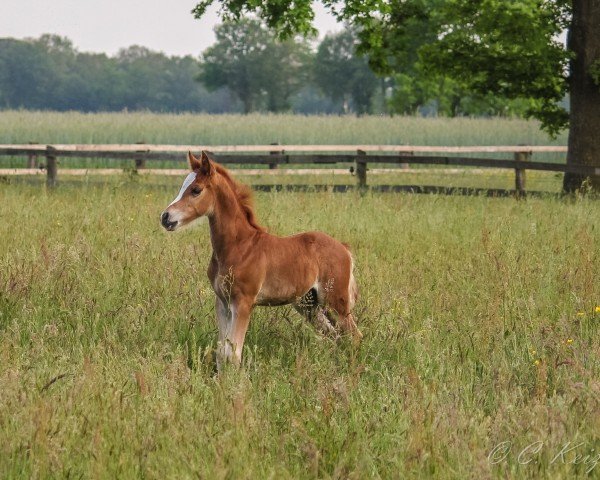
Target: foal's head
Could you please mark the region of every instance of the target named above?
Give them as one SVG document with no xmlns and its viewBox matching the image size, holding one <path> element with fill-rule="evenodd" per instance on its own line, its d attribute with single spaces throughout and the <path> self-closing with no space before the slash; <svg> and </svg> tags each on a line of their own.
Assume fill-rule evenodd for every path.
<svg viewBox="0 0 600 480">
<path fill-rule="evenodd" d="M 171 203 L 161 214 L 161 223 L 164 228 L 169 231 L 173 231 L 205 215 L 210 215 L 214 208 L 215 193 L 213 188 L 213 178 L 215 175 L 215 167 L 205 151 L 202 151 L 201 157 L 198 159 L 190 152 L 188 152 L 188 160 L 191 171 L 185 179 L 177 197 Z"/>
</svg>

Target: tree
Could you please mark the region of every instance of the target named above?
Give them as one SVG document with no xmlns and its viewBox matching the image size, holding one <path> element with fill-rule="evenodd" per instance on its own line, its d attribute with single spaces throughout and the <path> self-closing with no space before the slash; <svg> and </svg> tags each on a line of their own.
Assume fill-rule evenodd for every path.
<svg viewBox="0 0 600 480">
<path fill-rule="evenodd" d="M 237 23 L 226 22 L 216 27 L 215 31 L 217 42 L 203 53 L 202 71 L 198 78 L 207 88 L 214 89 L 226 86 L 241 100 L 247 113 L 263 106 L 270 111 L 282 111 L 290 108 L 290 97 L 302 87 L 307 75 L 306 63 L 309 52 L 308 47 L 304 41 L 296 41 L 291 38 L 283 42 L 276 41 L 275 37 L 256 20 L 244 19 Z"/>
<path fill-rule="evenodd" d="M 598 165 L 600 154 L 600 15 L 600 3 L 596 0 L 514 0 L 510 2 L 499 0 L 411 0 L 384 2 L 377 0 L 328 0 L 324 3 L 338 18 L 359 28 L 360 51 L 369 55 L 371 65 L 379 72 L 390 70 L 400 73 L 404 58 L 411 50 L 407 46 L 415 29 L 426 24 L 433 34 L 430 41 L 415 49 L 424 69 L 432 74 L 447 76 L 477 95 L 492 95 L 529 102 L 527 114 L 540 120 L 544 129 L 552 135 L 569 125 L 569 150 L 566 162 Z M 255 13 L 283 37 L 296 33 L 311 34 L 314 15 L 311 0 L 268 0 L 258 1 L 220 0 L 222 16 L 227 19 L 238 19 L 246 13 Z M 581 187 L 584 177 L 567 173 L 564 178 L 564 190 L 571 191 Z M 192 10 L 196 17 L 200 17 L 215 0 L 204 0 Z M 570 112 L 566 112 L 559 102 L 570 93 Z M 600 175 L 591 177 L 591 186 L 600 190 Z M 568 29 L 568 40 L 566 48 L 560 40 L 560 34 Z"/>
<path fill-rule="evenodd" d="M 308 84 L 312 57 L 309 46 L 303 41 L 297 39 L 283 42 L 274 41 L 270 43 L 264 53 L 265 60 L 262 72 L 262 83 L 267 95 L 267 111 L 276 112 L 291 110 L 291 97 Z"/>
<path fill-rule="evenodd" d="M 241 105 L 231 102 L 231 95 L 223 87 L 211 94 L 194 79 L 200 69 L 199 61 L 191 57 L 171 57 L 136 46 L 121 50 L 117 56 L 79 52 L 67 38 L 54 35 L 43 35 L 37 39 L 16 40 L 12 39 L 0 39 L 0 108 L 15 108 L 92 111 L 139 110 L 146 109 L 156 111 L 206 111 L 218 113 L 226 111 L 241 111 Z"/>
<path fill-rule="evenodd" d="M 315 57 L 313 69 L 313 81 L 321 90 L 335 102 L 342 103 L 344 112 L 348 111 L 350 99 L 357 113 L 361 114 L 371 112 L 371 100 L 377 86 L 377 78 L 369 67 L 367 58 L 356 55 L 356 45 L 358 41 L 355 32 L 351 29 L 347 29 L 339 33 L 327 35 L 320 44 Z"/>
<path fill-rule="evenodd" d="M 26 108 L 37 109 L 44 108 L 45 101 L 52 96 L 58 75 L 51 61 L 40 46 L 33 42 L 27 42 L 11 39 L 0 39 L 0 104 L 5 108 Z"/>
</svg>

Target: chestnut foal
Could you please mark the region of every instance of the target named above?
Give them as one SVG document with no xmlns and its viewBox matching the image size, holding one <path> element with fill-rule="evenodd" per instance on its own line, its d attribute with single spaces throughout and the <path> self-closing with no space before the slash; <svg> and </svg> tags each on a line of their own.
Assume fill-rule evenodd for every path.
<svg viewBox="0 0 600 480">
<path fill-rule="evenodd" d="M 226 169 L 214 161 L 203 151 L 199 159 L 188 153 L 188 159 L 191 171 L 185 180 L 178 195 L 161 215 L 161 222 L 166 230 L 173 231 L 203 216 L 208 216 L 213 253 L 208 269 L 208 276 L 216 295 L 216 313 L 219 332 L 217 362 L 219 369 L 223 361 L 241 362 L 242 350 L 251 312 L 254 306 L 275 306 L 291 304 L 322 333 L 336 336 L 340 333 L 348 333 L 358 340 L 362 337 L 351 312 L 358 294 L 353 272 L 353 259 L 348 247 L 324 233 L 308 232 L 282 238 L 269 234 L 257 223 L 253 210 L 249 188 L 234 181 Z"/>
</svg>

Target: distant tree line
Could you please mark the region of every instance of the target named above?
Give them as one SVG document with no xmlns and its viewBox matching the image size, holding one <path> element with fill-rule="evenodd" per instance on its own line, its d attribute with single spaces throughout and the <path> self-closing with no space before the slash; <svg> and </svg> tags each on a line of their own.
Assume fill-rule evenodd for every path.
<svg viewBox="0 0 600 480">
<path fill-rule="evenodd" d="M 293 111 L 299 113 L 382 113 L 464 115 L 522 115 L 527 107 L 526 103 L 487 95 L 474 95 L 451 79 L 430 76 L 415 63 L 401 72 L 378 78 L 369 67 L 369 58 L 357 54 L 358 33 L 350 28 L 327 36 L 317 45 L 309 39 L 296 36 L 280 42 L 259 20 L 243 19 L 237 23 L 226 22 L 216 27 L 216 42 L 198 58 L 170 56 L 138 46 L 122 49 L 115 56 L 77 51 L 69 39 L 54 35 L 43 35 L 37 39 L 0 39 L 0 109 L 78 110 L 87 112 L 131 110 L 148 110 L 162 112 L 206 112 L 213 113 L 267 111 L 272 112 Z"/>
<path fill-rule="evenodd" d="M 136 45 L 122 50 L 115 56 L 110 58 L 104 54 L 78 52 L 68 39 L 54 35 L 44 35 L 34 40 L 0 39 L 0 108 L 9 109 L 75 110 L 93 112 L 97 111 L 146 110 L 171 112 L 204 110 L 214 112 L 234 111 L 236 107 L 229 93 L 222 90 L 210 93 L 195 80 L 199 70 L 199 61 L 190 56 L 172 58 Z"/>
</svg>

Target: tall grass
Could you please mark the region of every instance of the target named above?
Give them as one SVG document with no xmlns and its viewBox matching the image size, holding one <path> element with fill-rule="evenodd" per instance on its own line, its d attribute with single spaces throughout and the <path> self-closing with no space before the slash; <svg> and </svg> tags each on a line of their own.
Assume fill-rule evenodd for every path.
<svg viewBox="0 0 600 480">
<path fill-rule="evenodd" d="M 566 144 L 566 134 L 553 141 L 540 131 L 538 122 L 518 119 L 440 118 L 365 116 L 316 116 L 261 114 L 241 115 L 127 113 L 99 113 L 4 111 L 0 113 L 0 143 L 26 143 L 32 141 L 40 143 L 131 143 L 142 141 L 148 143 L 223 145 L 244 144 L 267 144 L 274 142 L 289 144 L 358 144 L 471 145 Z"/>
<path fill-rule="evenodd" d="M 458 145 L 566 145 L 566 133 L 554 141 L 539 130 L 539 122 L 517 119 L 488 118 L 438 118 L 366 116 L 362 117 L 342 116 L 267 115 L 263 114 L 247 115 L 167 114 L 143 113 L 109 113 L 99 114 L 14 111 L 2 111 L 0 115 L 0 143 L 22 143 L 35 142 L 43 144 L 62 143 L 135 143 L 210 145 L 260 144 L 367 144 Z M 70 159 L 63 162 L 74 167 L 116 166 L 130 167 L 131 162 Z M 564 161 L 564 154 L 536 154 L 535 160 Z M 17 167 L 25 165 L 23 159 L 4 160 L 0 160 L 6 166 Z M 153 166 L 168 166 L 163 162 L 154 162 Z"/>
<path fill-rule="evenodd" d="M 600 275 L 600 211 L 592 200 L 500 199 L 405 195 L 261 194 L 257 197 L 259 218 L 274 233 L 285 234 L 311 229 L 323 230 L 353 245 L 361 294 L 356 310 L 365 339 L 359 347 L 321 338 L 288 307 L 255 310 L 248 335 L 243 369 L 214 377 L 212 353 L 216 339 L 212 293 L 205 273 L 210 253 L 207 225 L 170 235 L 160 229 L 157 217 L 178 188 L 142 179 L 132 182 L 123 177 L 97 184 L 87 180 L 47 193 L 41 184 L 7 184 L 0 189 L 0 472 L 2 478 L 52 477 L 143 478 L 565 478 L 597 476 L 600 468 L 575 456 L 598 453 L 600 370 Z M 504 459 L 495 446 L 511 446 Z M 566 443 L 577 448 L 559 456 Z"/>
</svg>

